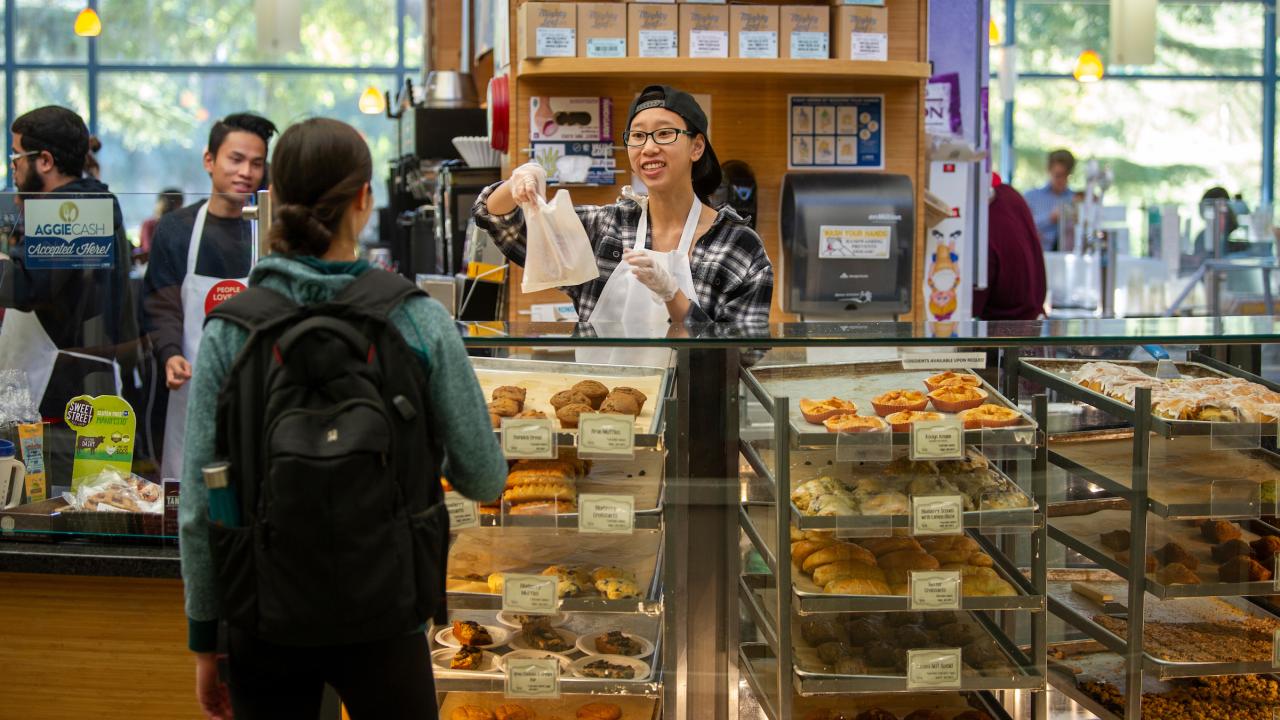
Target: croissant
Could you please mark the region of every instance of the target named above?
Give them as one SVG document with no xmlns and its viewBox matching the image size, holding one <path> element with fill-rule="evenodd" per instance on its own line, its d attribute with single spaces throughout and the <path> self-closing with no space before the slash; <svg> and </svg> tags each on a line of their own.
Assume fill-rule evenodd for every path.
<svg viewBox="0 0 1280 720">
<path fill-rule="evenodd" d="M 792 543 L 791 548 L 791 556 L 794 562 L 800 564 L 810 555 L 826 547 L 836 544 L 837 541 L 833 539 L 827 540 L 802 540 Z"/>
<path fill-rule="evenodd" d="M 876 558 L 871 552 L 860 546 L 852 543 L 838 543 L 822 548 L 803 559 L 802 568 L 805 572 L 812 572 L 815 567 L 842 560 L 859 560 L 867 564 L 876 564 Z"/>
<path fill-rule="evenodd" d="M 812 578 L 815 584 L 819 586 L 824 586 L 834 580 L 845 578 L 867 579 L 885 582 L 885 574 L 878 566 L 855 560 L 843 560 L 822 565 L 814 569 Z"/>
<path fill-rule="evenodd" d="M 882 580 L 850 578 L 835 579 L 824 586 L 824 593 L 847 595 L 890 595 L 890 590 L 887 584 Z"/>
</svg>

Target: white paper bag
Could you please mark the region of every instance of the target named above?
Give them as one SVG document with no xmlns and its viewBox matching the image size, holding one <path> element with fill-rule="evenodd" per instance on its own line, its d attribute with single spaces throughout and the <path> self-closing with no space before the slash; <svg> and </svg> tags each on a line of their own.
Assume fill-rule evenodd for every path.
<svg viewBox="0 0 1280 720">
<path fill-rule="evenodd" d="M 527 233 L 526 258 L 521 288 L 526 293 L 561 287 L 575 286 L 595 279 L 600 276 L 595 256 L 581 221 L 574 210 L 568 191 L 561 189 L 549 203 L 538 196 L 536 204 L 523 207 Z"/>
</svg>

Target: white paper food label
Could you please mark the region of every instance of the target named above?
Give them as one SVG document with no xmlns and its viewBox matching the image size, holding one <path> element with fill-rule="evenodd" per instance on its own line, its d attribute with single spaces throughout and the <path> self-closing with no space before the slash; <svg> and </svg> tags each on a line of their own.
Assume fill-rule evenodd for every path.
<svg viewBox="0 0 1280 720">
<path fill-rule="evenodd" d="M 959 495 L 940 495 L 936 496 L 920 496 L 911 498 L 912 524 L 912 535 L 958 535 L 963 533 L 963 498 Z"/>
<path fill-rule="evenodd" d="M 958 688 L 961 684 L 961 648 L 934 650 L 908 650 L 907 690 L 937 688 Z"/>
<path fill-rule="evenodd" d="M 450 529 L 461 529 L 477 527 L 479 523 L 478 503 L 468 499 L 456 492 L 447 492 L 445 496 L 445 502 L 450 521 Z"/>
<path fill-rule="evenodd" d="M 910 456 L 913 461 L 960 460 L 965 457 L 964 432 L 963 423 L 958 417 L 939 421 L 914 423 L 910 427 Z"/>
<path fill-rule="evenodd" d="M 580 455 L 592 457 L 609 457 L 634 458 L 634 436 L 635 424 L 632 416 L 607 413 L 582 413 L 579 418 L 578 446 Z"/>
<path fill-rule="evenodd" d="M 904 370 L 945 370 L 968 369 L 985 369 L 987 364 L 987 354 L 982 352 L 970 352 L 966 353 L 902 353 L 900 357 Z"/>
<path fill-rule="evenodd" d="M 503 420 L 501 429 L 502 447 L 504 456 L 510 459 L 554 459 L 556 455 L 556 432 L 552 419 L 512 419 L 508 418 Z"/>
<path fill-rule="evenodd" d="M 693 58 L 727 58 L 729 53 L 728 31 L 723 31 L 690 30 L 689 56 Z"/>
<path fill-rule="evenodd" d="M 868 33 L 852 32 L 850 45 L 851 51 L 851 59 L 859 60 L 886 61 L 888 41 L 886 33 Z"/>
<path fill-rule="evenodd" d="M 579 518 L 579 531 L 588 533 L 631 534 L 634 530 L 634 496 L 626 495 L 580 494 L 578 498 Z"/>
<path fill-rule="evenodd" d="M 621 58 L 626 56 L 626 38 L 591 38 L 587 40 L 587 57 L 596 58 Z"/>
<path fill-rule="evenodd" d="M 915 571 L 910 574 L 910 606 L 912 610 L 959 610 L 962 596 L 962 579 L 959 571 Z"/>
<path fill-rule="evenodd" d="M 639 46 L 638 53 L 640 57 L 658 57 L 673 58 L 678 56 L 678 35 L 676 31 L 666 30 L 638 30 L 638 36 Z"/>
<path fill-rule="evenodd" d="M 1277 628 L 1273 633 L 1273 642 L 1272 665 L 1273 667 L 1280 668 L 1280 628 Z"/>
<path fill-rule="evenodd" d="M 739 56 L 743 58 L 761 58 L 776 59 L 778 55 L 777 31 L 741 31 L 738 36 L 739 50 Z"/>
<path fill-rule="evenodd" d="M 536 31 L 536 56 L 541 57 L 574 57 L 576 53 L 575 29 L 569 28 L 538 27 Z"/>
<path fill-rule="evenodd" d="M 559 661 L 554 658 L 523 658 L 510 660 L 505 663 L 506 675 L 504 693 L 507 698 L 545 698 L 556 699 L 560 697 L 560 672 Z"/>
<path fill-rule="evenodd" d="M 502 598 L 502 607 L 505 612 L 537 614 L 554 614 L 558 607 L 557 585 L 559 580 L 553 576 L 505 574 Z"/>
<path fill-rule="evenodd" d="M 830 55 L 829 46 L 829 33 L 821 32 L 803 31 L 801 32 L 793 32 L 790 37 L 790 57 L 794 59 L 828 59 Z"/>
</svg>

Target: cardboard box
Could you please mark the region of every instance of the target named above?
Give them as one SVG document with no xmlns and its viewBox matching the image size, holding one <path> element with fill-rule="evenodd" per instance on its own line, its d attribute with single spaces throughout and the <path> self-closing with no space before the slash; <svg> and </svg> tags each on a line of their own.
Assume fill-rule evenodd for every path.
<svg viewBox="0 0 1280 720">
<path fill-rule="evenodd" d="M 680 39 L 680 56 L 692 58 L 729 58 L 729 7 L 725 5 L 699 4 L 686 4 L 680 6 L 679 17 Z"/>
<path fill-rule="evenodd" d="M 731 5 L 730 10 L 730 53 L 731 57 L 750 58 L 778 58 L 779 6 L 765 5 Z"/>
<path fill-rule="evenodd" d="M 795 59 L 830 59 L 830 10 L 828 6 L 788 6 L 779 7 L 779 51 L 781 57 Z"/>
<path fill-rule="evenodd" d="M 527 2 L 518 9 L 519 41 L 519 54 L 521 59 L 531 59 L 553 57 L 575 57 L 577 52 L 576 31 L 577 4 L 562 2 Z"/>
<path fill-rule="evenodd" d="M 627 5 L 615 2 L 578 3 L 577 18 L 578 56 L 596 58 L 627 57 Z"/>
<path fill-rule="evenodd" d="M 628 7 L 628 37 L 627 48 L 629 57 L 652 57 L 673 58 L 678 56 L 679 43 L 678 22 L 678 10 L 675 5 L 662 3 L 629 3 Z"/>
<path fill-rule="evenodd" d="M 832 9 L 834 31 L 834 58 L 848 60 L 873 60 L 884 61 L 888 60 L 888 12 L 886 8 L 855 5 L 841 5 Z"/>
</svg>

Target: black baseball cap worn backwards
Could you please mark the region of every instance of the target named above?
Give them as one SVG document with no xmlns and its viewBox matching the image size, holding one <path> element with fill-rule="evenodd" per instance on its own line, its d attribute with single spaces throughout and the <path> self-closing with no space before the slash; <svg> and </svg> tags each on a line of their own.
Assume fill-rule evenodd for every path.
<svg viewBox="0 0 1280 720">
<path fill-rule="evenodd" d="M 642 111 L 654 108 L 662 108 L 675 113 L 685 120 L 688 130 L 704 135 L 705 151 L 699 160 L 693 166 L 691 176 L 694 192 L 701 199 L 706 200 L 720 187 L 722 174 L 719 162 L 707 136 L 708 120 L 703 110 L 689 93 L 664 85 L 650 85 L 640 92 L 630 107 L 627 124 L 628 132 L 636 115 Z"/>
</svg>

